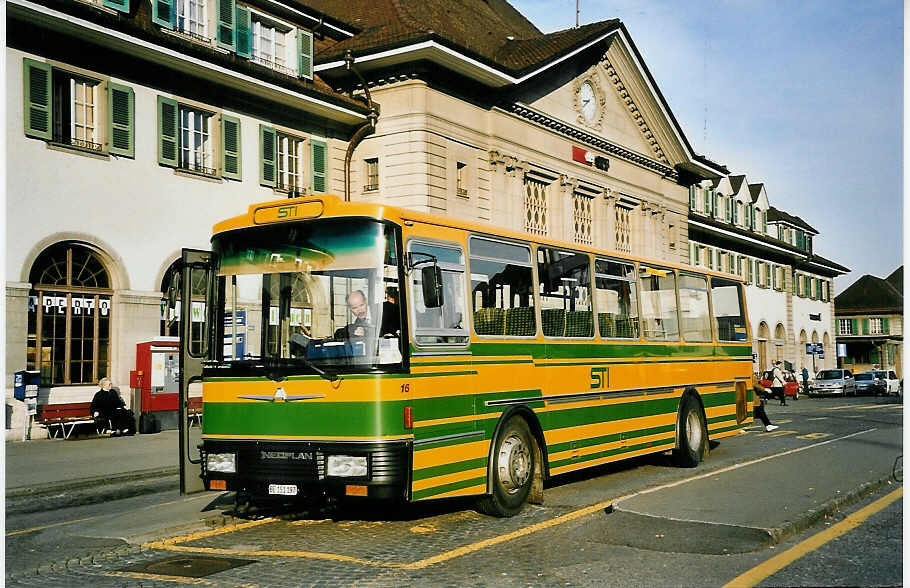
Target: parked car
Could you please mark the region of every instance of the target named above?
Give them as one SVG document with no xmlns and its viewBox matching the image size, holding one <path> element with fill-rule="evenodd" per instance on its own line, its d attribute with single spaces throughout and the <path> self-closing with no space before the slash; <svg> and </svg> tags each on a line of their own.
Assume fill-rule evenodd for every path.
<svg viewBox="0 0 910 588">
<path fill-rule="evenodd" d="M 899 395 L 902 390 L 902 380 L 899 379 L 893 370 L 873 370 L 872 373 L 875 374 L 875 377 L 881 379 L 886 385 L 886 389 L 884 393 L 890 395 Z"/>
<path fill-rule="evenodd" d="M 784 391 L 785 397 L 791 397 L 795 400 L 799 400 L 800 386 L 793 372 L 784 371 L 784 376 L 785 382 Z M 763 373 L 760 382 L 761 385 L 769 391 L 769 396 L 772 382 L 772 371 L 768 370 Z"/>
<path fill-rule="evenodd" d="M 873 371 L 869 371 L 856 374 L 854 378 L 856 390 L 856 394 L 873 395 L 883 395 L 888 393 L 887 383 Z"/>
<path fill-rule="evenodd" d="M 846 369 L 830 369 L 819 371 L 816 375 L 815 381 L 810 389 L 809 396 L 812 397 L 825 394 L 856 395 L 856 384 L 852 372 Z"/>
</svg>

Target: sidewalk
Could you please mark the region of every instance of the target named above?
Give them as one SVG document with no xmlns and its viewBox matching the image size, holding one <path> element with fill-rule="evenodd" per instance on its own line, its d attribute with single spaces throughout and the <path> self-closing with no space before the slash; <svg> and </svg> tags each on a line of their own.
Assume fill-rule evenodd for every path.
<svg viewBox="0 0 910 588">
<path fill-rule="evenodd" d="M 44 439 L 21 442 L 7 442 L 5 446 L 7 514 L 36 511 L 114 499 L 177 487 L 179 470 L 178 445 L 178 431 L 172 430 L 149 435 L 138 435 L 127 437 L 100 437 L 65 440 L 59 439 Z"/>
</svg>

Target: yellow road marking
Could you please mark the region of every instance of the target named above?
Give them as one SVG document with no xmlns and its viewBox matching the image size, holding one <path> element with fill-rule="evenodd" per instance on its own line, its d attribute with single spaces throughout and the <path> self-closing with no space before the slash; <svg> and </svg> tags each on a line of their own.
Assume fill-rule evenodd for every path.
<svg viewBox="0 0 910 588">
<path fill-rule="evenodd" d="M 831 433 L 824 433 L 818 432 L 816 433 L 811 433 L 803 435 L 800 435 L 795 438 L 799 439 L 819 439 L 829 437 L 831 436 Z"/>
<path fill-rule="evenodd" d="M 123 572 L 116 571 L 112 572 L 105 572 L 101 575 L 112 577 L 128 578 L 133 579 L 147 580 L 166 581 L 183 584 L 211 586 L 216 586 L 218 584 L 199 578 L 195 578 L 176 576 L 156 574 L 133 572 Z"/>
<path fill-rule="evenodd" d="M 832 410 L 830 411 L 838 410 L 847 409 L 856 407 L 856 405 L 840 405 L 842 406 L 830 407 L 826 408 L 826 410 Z"/>
<path fill-rule="evenodd" d="M 50 528 L 67 525 L 94 519 L 103 515 L 98 515 L 89 517 L 62 522 L 25 529 L 10 532 L 6 533 L 6 537 L 33 532 Z"/>
<path fill-rule="evenodd" d="M 903 496 L 903 486 L 895 490 L 847 517 L 842 521 L 797 544 L 793 547 L 773 557 L 730 581 L 724 588 L 739 588 L 755 586 L 760 582 L 807 554 L 817 549 L 834 539 L 843 535 L 859 526 L 871 516 L 882 510 Z"/>
<path fill-rule="evenodd" d="M 767 434 L 766 436 L 776 437 L 778 436 L 789 435 L 793 434 L 794 435 L 798 433 L 798 431 L 792 430 L 778 430 Z"/>
<path fill-rule="evenodd" d="M 146 544 L 148 548 L 174 551 L 250 557 L 257 556 L 300 557 L 354 563 L 374 567 L 405 569 L 420 569 L 471 553 L 592 514 L 615 503 L 643 494 L 647 494 L 742 468 L 822 446 L 875 431 L 877 427 L 865 430 L 745 462 L 733 464 L 719 469 L 601 502 L 507 534 L 490 538 L 411 563 L 393 562 L 380 562 L 339 554 L 299 551 L 248 551 L 236 549 L 225 549 L 182 546 L 178 544 L 209 536 L 226 533 L 275 521 L 277 519 L 265 519 L 197 533 Z M 601 462 L 597 460 L 565 469 L 574 469 Z M 453 495 L 462 490 L 434 497 Z M 467 490 L 477 493 L 474 488 Z M 636 455 L 632 453 L 623 456 Z"/>
</svg>

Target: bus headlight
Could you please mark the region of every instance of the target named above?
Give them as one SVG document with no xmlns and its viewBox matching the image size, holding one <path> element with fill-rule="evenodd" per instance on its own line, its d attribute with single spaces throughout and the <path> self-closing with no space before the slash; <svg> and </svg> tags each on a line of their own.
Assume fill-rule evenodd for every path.
<svg viewBox="0 0 910 588">
<path fill-rule="evenodd" d="M 206 455 L 206 471 L 211 472 L 236 473 L 236 454 L 232 453 L 215 453 Z"/>
<path fill-rule="evenodd" d="M 367 461 L 367 456 L 328 455 L 326 466 L 326 475 L 336 477 L 366 477 L 368 474 Z"/>
</svg>

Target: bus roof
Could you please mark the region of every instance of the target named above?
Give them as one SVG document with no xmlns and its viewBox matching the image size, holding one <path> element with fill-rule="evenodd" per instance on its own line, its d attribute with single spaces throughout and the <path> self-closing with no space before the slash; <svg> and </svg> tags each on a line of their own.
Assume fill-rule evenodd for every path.
<svg viewBox="0 0 910 588">
<path fill-rule="evenodd" d="M 402 225 L 405 221 L 465 230 L 490 236 L 534 243 L 593 254 L 620 258 L 642 263 L 711 275 L 742 281 L 741 276 L 623 253 L 597 249 L 593 247 L 505 229 L 491 224 L 450 218 L 383 204 L 363 202 L 344 202 L 336 195 L 323 195 L 292 198 L 263 202 L 250 205 L 246 214 L 233 217 L 218 223 L 213 227 L 213 234 L 257 226 L 328 217 L 362 217 L 391 221 Z"/>
</svg>

